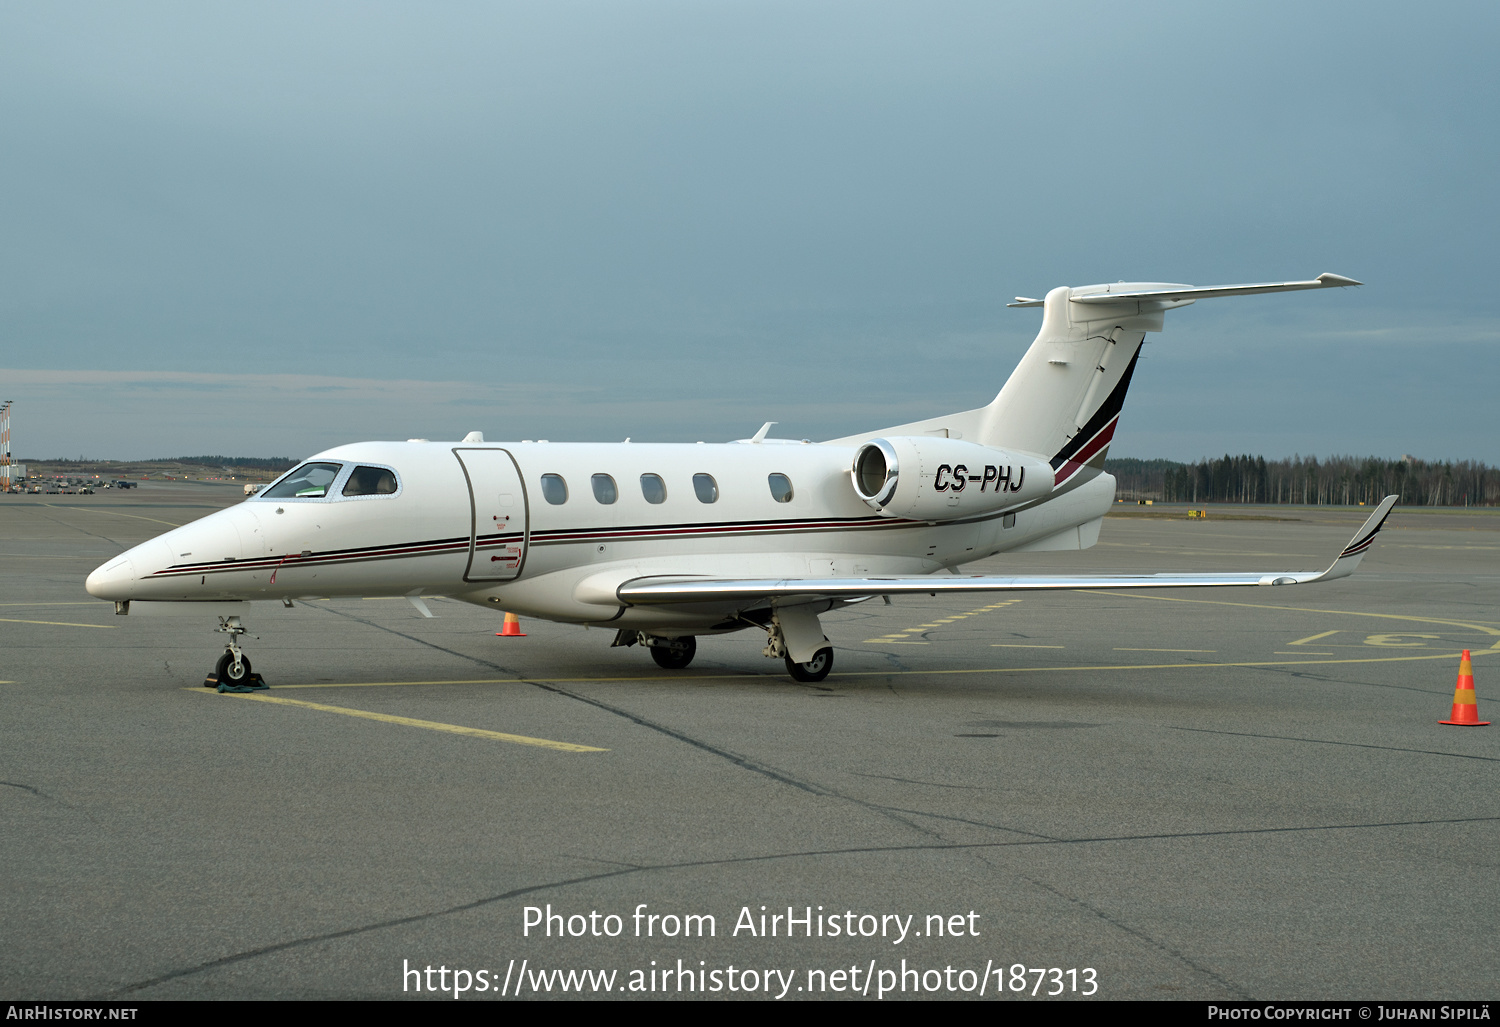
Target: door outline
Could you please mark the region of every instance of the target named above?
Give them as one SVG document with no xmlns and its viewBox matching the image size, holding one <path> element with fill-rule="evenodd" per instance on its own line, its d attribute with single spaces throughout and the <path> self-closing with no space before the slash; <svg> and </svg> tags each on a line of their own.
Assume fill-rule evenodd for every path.
<svg viewBox="0 0 1500 1027">
<path fill-rule="evenodd" d="M 465 582 L 488 584 L 515 580 L 522 575 L 529 552 L 529 498 L 525 482 L 517 461 L 509 450 L 497 447 L 454 447 L 452 450 L 463 472 L 470 499 L 471 519 L 468 560 L 463 576 Z M 520 541 L 521 555 L 514 574 L 506 578 L 488 577 L 471 577 L 477 549 L 478 510 L 474 484 L 469 468 L 462 456 L 463 452 L 503 453 L 509 460 L 519 484 L 522 507 L 522 536 Z"/>
</svg>

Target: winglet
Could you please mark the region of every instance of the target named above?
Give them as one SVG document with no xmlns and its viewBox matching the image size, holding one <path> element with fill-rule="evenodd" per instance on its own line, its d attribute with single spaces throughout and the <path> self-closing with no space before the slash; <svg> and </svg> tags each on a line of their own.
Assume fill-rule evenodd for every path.
<svg viewBox="0 0 1500 1027">
<path fill-rule="evenodd" d="M 1399 497 L 1392 495 L 1384 498 L 1379 505 L 1328 569 L 1312 581 L 1325 581 L 1345 577 L 1352 574 L 1380 531 Z"/>
</svg>

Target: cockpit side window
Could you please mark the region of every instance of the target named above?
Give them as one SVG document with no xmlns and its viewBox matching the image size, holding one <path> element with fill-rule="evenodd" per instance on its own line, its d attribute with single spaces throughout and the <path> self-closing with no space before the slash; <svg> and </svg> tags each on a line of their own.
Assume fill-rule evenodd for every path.
<svg viewBox="0 0 1500 1027">
<path fill-rule="evenodd" d="M 391 495 L 399 489 L 395 473 L 388 468 L 367 466 L 356 466 L 351 473 L 342 490 L 343 496 Z"/>
<path fill-rule="evenodd" d="M 300 466 L 259 496 L 267 498 L 321 498 L 326 496 L 329 488 L 340 473 L 343 465 L 336 463 L 313 462 Z"/>
</svg>

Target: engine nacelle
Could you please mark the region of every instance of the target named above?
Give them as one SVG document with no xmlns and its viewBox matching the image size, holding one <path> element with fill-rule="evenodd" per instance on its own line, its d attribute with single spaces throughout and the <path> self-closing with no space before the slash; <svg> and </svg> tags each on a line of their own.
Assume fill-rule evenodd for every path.
<svg viewBox="0 0 1500 1027">
<path fill-rule="evenodd" d="M 1009 509 L 1048 494 L 1055 484 L 1051 465 L 1036 457 L 943 437 L 895 437 L 872 440 L 860 447 L 855 456 L 852 475 L 855 491 L 870 507 L 887 516 L 932 521 L 945 521 Z"/>
</svg>

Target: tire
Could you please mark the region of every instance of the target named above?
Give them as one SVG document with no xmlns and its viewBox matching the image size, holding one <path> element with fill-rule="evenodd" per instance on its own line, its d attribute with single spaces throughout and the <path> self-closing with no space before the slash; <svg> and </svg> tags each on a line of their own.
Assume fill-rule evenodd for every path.
<svg viewBox="0 0 1500 1027">
<path fill-rule="evenodd" d="M 789 655 L 784 658 L 788 672 L 793 679 L 799 682 L 819 682 L 826 678 L 830 672 L 833 664 L 833 649 L 826 647 L 816 651 L 812 660 L 806 663 L 795 663 Z"/>
<path fill-rule="evenodd" d="M 240 660 L 241 672 L 239 677 L 233 677 L 233 656 L 227 652 L 221 656 L 216 667 L 216 677 L 219 684 L 238 685 L 248 684 L 251 676 L 251 665 L 248 658 L 242 655 Z"/>
<path fill-rule="evenodd" d="M 663 646 L 650 646 L 651 655 L 657 664 L 664 669 L 675 670 L 682 669 L 688 666 L 694 658 L 696 651 L 696 640 L 692 635 L 673 640 L 682 644 L 683 648 L 671 648 Z"/>
</svg>

